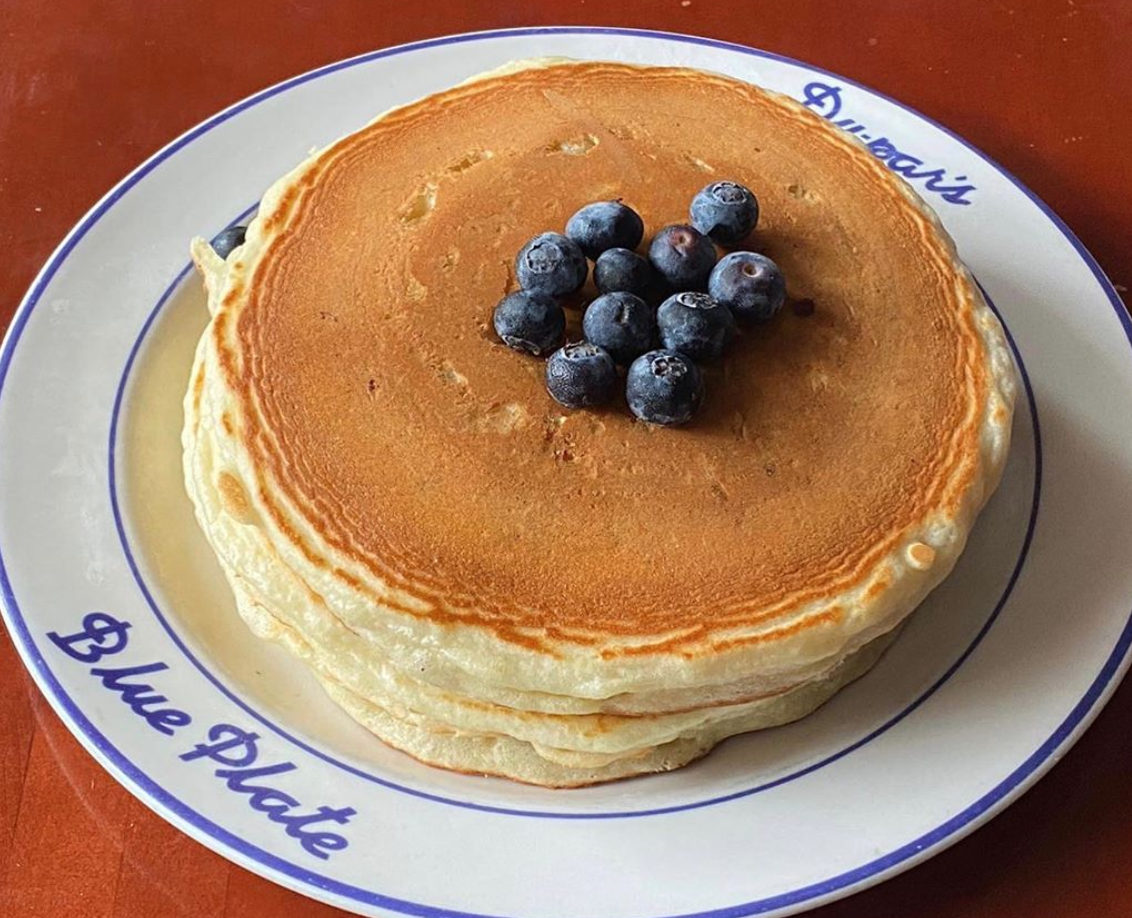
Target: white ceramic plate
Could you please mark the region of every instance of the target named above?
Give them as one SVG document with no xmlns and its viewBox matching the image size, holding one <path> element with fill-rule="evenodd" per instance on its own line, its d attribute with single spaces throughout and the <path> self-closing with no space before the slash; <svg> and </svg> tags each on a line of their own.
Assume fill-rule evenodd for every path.
<svg viewBox="0 0 1132 918">
<path fill-rule="evenodd" d="M 1014 799 L 1065 752 L 1110 695 L 1128 663 L 1132 572 L 1125 555 L 1132 536 L 1132 327 L 1108 281 L 1065 226 L 1009 174 L 950 132 L 901 105 L 842 78 L 765 52 L 703 39 L 639 32 L 566 28 L 462 35 L 386 50 L 313 71 L 261 93 L 201 124 L 138 168 L 84 218 L 45 266 L 11 326 L 0 361 L 0 570 L 7 623 L 26 664 L 59 714 L 95 757 L 147 805 L 203 843 L 258 873 L 314 897 L 366 914 L 541 916 L 735 916 L 794 912 L 846 894 L 907 868 L 963 836 Z M 797 725 L 730 741 L 705 760 L 675 773 L 584 790 L 557 792 L 435 771 L 384 747 L 342 714 L 283 652 L 254 640 L 242 625 L 180 488 L 180 397 L 205 312 L 200 286 L 186 265 L 187 240 L 242 218 L 266 186 L 317 146 L 360 126 L 375 113 L 508 61 L 534 54 L 676 63 L 720 71 L 786 92 L 857 133 L 934 204 L 1008 327 L 1025 380 L 1007 473 L 955 573 L 932 595 L 876 670 Z"/>
</svg>

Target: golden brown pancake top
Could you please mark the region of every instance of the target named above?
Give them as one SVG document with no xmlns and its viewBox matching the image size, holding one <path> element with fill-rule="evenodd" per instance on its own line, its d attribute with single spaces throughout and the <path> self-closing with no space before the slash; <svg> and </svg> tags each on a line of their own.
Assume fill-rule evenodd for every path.
<svg viewBox="0 0 1132 918">
<path fill-rule="evenodd" d="M 384 579 L 448 612 L 508 630 L 530 626 L 552 634 L 703 634 L 811 599 L 836 595 L 860 581 L 907 530 L 954 502 L 971 477 L 987 380 L 968 287 L 939 233 L 868 152 L 806 111 L 743 83 L 686 70 L 577 63 L 488 78 L 401 109 L 331 148 L 263 222 L 275 236 L 258 267 L 238 327 L 242 434 L 270 483 L 298 506 L 324 539 Z M 647 238 L 663 224 L 686 221 L 690 198 L 709 181 L 726 178 L 752 187 L 761 202 L 760 224 L 746 246 L 770 255 L 784 271 L 791 301 L 773 323 L 744 331 L 719 364 L 707 368 L 704 409 L 685 429 L 656 428 L 634 420 L 621 400 L 606 410 L 565 411 L 545 393 L 544 362 L 506 349 L 492 332 L 492 308 L 514 285 L 513 256 L 531 235 L 561 228 L 578 206 L 619 197 L 643 215 Z M 576 337 L 580 314 L 568 311 Z"/>
</svg>

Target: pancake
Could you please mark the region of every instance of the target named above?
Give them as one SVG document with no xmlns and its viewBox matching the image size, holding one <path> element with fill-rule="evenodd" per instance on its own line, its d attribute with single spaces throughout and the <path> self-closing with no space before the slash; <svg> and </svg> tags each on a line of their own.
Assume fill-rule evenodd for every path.
<svg viewBox="0 0 1132 918">
<path fill-rule="evenodd" d="M 954 565 L 977 513 L 996 485 L 1008 450 L 1016 381 L 1002 332 L 930 208 L 852 138 L 785 97 L 711 73 L 608 63 L 522 62 L 391 112 L 311 157 L 267 192 L 243 246 L 222 261 L 202 239 L 192 245 L 212 310 L 186 395 L 185 472 L 198 517 L 252 629 L 296 652 L 348 712 L 384 740 L 434 765 L 567 787 L 680 766 L 727 736 L 802 717 L 875 662 L 901 622 Z M 760 197 L 761 221 L 749 244 L 781 265 L 792 302 L 771 324 L 743 332 L 721 364 L 708 367 L 705 407 L 687 429 L 661 429 L 635 421 L 624 407 L 569 413 L 545 394 L 542 363 L 507 350 L 490 330 L 493 305 L 515 286 L 511 262 L 522 244 L 591 201 L 620 197 L 644 217 L 647 232 L 684 219 L 693 193 L 716 178 L 743 182 Z"/>
</svg>

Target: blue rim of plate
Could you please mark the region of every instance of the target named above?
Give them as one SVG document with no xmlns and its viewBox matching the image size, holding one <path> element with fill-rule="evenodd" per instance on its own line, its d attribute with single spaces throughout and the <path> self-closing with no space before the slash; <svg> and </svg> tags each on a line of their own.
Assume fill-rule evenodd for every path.
<svg viewBox="0 0 1132 918">
<path fill-rule="evenodd" d="M 713 47 L 780 62 L 831 77 L 884 100 L 944 132 L 1010 181 L 1052 222 L 1079 255 L 1110 302 L 1132 347 L 1132 321 L 1111 283 L 1077 237 L 1044 202 L 1010 172 L 944 126 L 892 98 L 832 72 L 784 56 L 720 40 L 656 31 L 619 28 L 566 26 L 521 28 L 446 36 L 389 48 L 330 64 L 265 89 L 201 123 L 159 151 L 120 182 L 69 233 L 41 271 L 18 310 L 0 350 L 0 394 L 6 379 L 11 360 L 32 311 L 61 265 L 87 232 L 135 185 L 162 162 L 205 133 L 239 113 L 289 89 L 337 71 L 382 58 L 431 48 L 499 38 L 545 35 L 617 35 Z M 35 680 L 64 721 L 73 726 L 82 744 L 146 804 L 161 811 L 196 838 L 210 841 L 249 866 L 258 866 L 286 877 L 295 888 L 305 887 L 366 905 L 429 918 L 496 918 L 482 914 L 434 907 L 386 896 L 341 882 L 289 862 L 243 840 L 205 818 L 168 793 L 128 760 L 86 717 L 61 686 L 39 652 L 20 611 L 0 551 L 0 594 L 11 633 Z M 986 794 L 929 832 L 884 855 L 822 881 L 762 899 L 720 909 L 680 915 L 671 918 L 738 918 L 797 906 L 866 886 L 899 868 L 913 865 L 946 844 L 953 843 L 1026 789 L 1057 760 L 1070 742 L 1091 722 L 1126 670 L 1132 641 L 1132 613 L 1108 657 L 1086 692 L 1049 737 L 1023 762 Z"/>
<path fill-rule="evenodd" d="M 129 540 L 117 484 L 117 433 L 132 370 L 147 336 L 175 291 L 180 287 L 193 268 L 191 262 L 181 269 L 159 298 L 143 324 L 128 355 L 120 378 L 111 415 L 108 452 L 108 481 L 111 506 L 118 537 L 130 571 L 149 608 L 179 650 L 214 687 L 252 717 L 284 739 L 309 754 L 352 775 L 394 791 L 449 806 L 509 816 L 569 820 L 599 820 L 656 816 L 721 804 L 774 789 L 815 772 L 859 750 L 900 723 L 943 687 L 960 669 L 994 625 L 1006 605 L 1026 562 L 1038 518 L 1042 477 L 1042 452 L 1038 409 L 1025 363 L 1008 326 L 987 292 L 979 285 L 990 307 L 1000 319 L 1021 374 L 1032 423 L 1035 456 L 1034 479 L 1030 510 L 1019 554 L 999 598 L 967 646 L 933 683 L 894 716 L 840 749 L 774 779 L 714 797 L 650 809 L 576 812 L 524 809 L 463 800 L 413 788 L 365 770 L 337 758 L 280 726 L 235 693 L 193 652 L 170 621 L 146 581 Z M 230 227 L 247 218 L 259 205 L 252 205 L 229 223 Z"/>
</svg>

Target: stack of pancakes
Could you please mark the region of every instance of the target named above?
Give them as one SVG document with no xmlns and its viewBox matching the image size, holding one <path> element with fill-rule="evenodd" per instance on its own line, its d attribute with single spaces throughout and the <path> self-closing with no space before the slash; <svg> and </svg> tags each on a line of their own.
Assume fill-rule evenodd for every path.
<svg viewBox="0 0 1132 918">
<path fill-rule="evenodd" d="M 384 741 L 430 764 L 552 786 L 574 786 L 680 767 L 731 735 L 803 717 L 875 662 L 908 614 L 951 569 L 1006 460 L 1016 384 L 1003 334 L 932 212 L 856 141 L 782 96 L 703 71 L 542 60 L 514 65 L 389 113 L 308 159 L 269 190 L 242 246 L 224 261 L 201 239 L 192 250 L 207 286 L 212 319 L 199 345 L 185 405 L 184 453 L 187 490 L 250 627 L 300 656 L 342 707 Z M 709 397 L 693 425 L 676 431 L 643 425 L 623 408 L 567 413 L 543 390 L 543 363 L 508 351 L 491 333 L 491 309 L 514 284 L 511 259 L 523 243 L 593 200 L 621 198 L 646 218 L 646 238 L 662 224 L 682 221 L 694 192 L 717 178 L 742 182 L 758 194 L 763 216 L 749 244 L 782 266 L 792 302 L 771 324 L 744 332 L 722 363 L 706 369 Z"/>
</svg>

